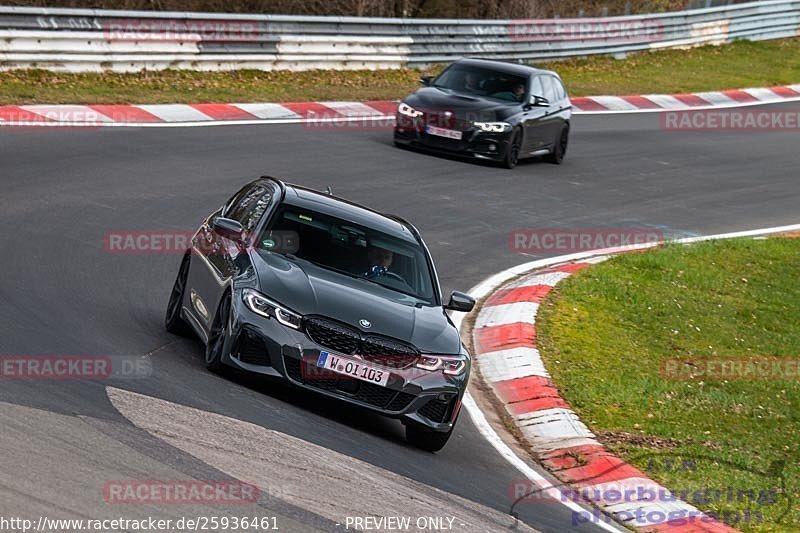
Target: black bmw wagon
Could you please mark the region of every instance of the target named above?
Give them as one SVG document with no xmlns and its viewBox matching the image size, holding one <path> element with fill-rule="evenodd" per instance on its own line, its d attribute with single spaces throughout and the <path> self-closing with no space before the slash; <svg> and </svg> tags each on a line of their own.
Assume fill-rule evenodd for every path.
<svg viewBox="0 0 800 533">
<path fill-rule="evenodd" d="M 462 59 L 448 66 L 436 77 L 425 76 L 420 80 L 424 87 L 404 99 L 398 106 L 393 139 L 397 145 L 437 151 L 497 162 L 508 168 L 513 168 L 522 157 L 543 156 L 552 163 L 561 164 L 566 153 L 570 130 L 571 106 L 564 84 L 557 73 L 524 65 L 476 59 Z"/>
<path fill-rule="evenodd" d="M 409 222 L 324 193 L 264 177 L 249 183 L 203 221 L 181 263 L 166 312 L 166 329 L 177 334 L 194 333 L 206 344 L 205 363 L 214 372 L 228 365 L 249 372 L 281 378 L 298 387 L 402 420 L 409 443 L 433 452 L 442 448 L 453 431 L 470 374 L 470 357 L 446 311 L 470 311 L 476 302 L 466 294 L 453 292 L 445 303 L 431 256 L 417 229 Z"/>
</svg>

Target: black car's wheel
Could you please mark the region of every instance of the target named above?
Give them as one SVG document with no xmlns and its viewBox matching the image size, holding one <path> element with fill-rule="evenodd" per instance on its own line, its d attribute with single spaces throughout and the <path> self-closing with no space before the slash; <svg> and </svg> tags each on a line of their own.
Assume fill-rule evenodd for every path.
<svg viewBox="0 0 800 533">
<path fill-rule="evenodd" d="M 502 163 L 505 168 L 512 169 L 516 166 L 519 160 L 522 142 L 522 137 L 520 129 L 516 129 L 512 134 Z"/>
<path fill-rule="evenodd" d="M 565 125 L 560 131 L 558 136 L 555 141 L 553 150 L 550 154 L 546 156 L 546 160 L 554 164 L 561 164 L 566 154 L 568 144 L 569 132 L 569 126 Z"/>
<path fill-rule="evenodd" d="M 189 326 L 181 316 L 181 310 L 187 282 L 190 262 L 190 254 L 188 251 L 183 258 L 175 281 L 170 296 L 165 318 L 165 327 L 168 332 L 179 335 L 186 336 L 190 334 L 191 330 Z"/>
<path fill-rule="evenodd" d="M 219 306 L 210 331 L 205 356 L 206 367 L 213 372 L 218 372 L 223 369 L 224 365 L 222 361 L 226 350 L 230 350 L 228 343 L 231 327 L 231 299 L 229 295 L 225 295 Z"/>
<path fill-rule="evenodd" d="M 436 452 L 442 449 L 448 441 L 453 432 L 455 425 L 447 432 L 439 432 L 428 429 L 424 427 L 412 424 L 406 425 L 406 441 L 410 444 L 420 449 L 432 452 Z"/>
</svg>

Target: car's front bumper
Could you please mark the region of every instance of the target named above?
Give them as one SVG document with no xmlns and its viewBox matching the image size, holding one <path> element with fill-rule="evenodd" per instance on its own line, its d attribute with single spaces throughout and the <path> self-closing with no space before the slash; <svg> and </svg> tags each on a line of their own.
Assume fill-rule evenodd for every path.
<svg viewBox="0 0 800 533">
<path fill-rule="evenodd" d="M 485 132 L 475 128 L 466 129 L 461 131 L 462 136 L 460 140 L 446 138 L 427 133 L 425 126 L 421 121 L 412 119 L 404 120 L 398 117 L 394 131 L 394 141 L 399 144 L 433 151 L 496 161 L 503 161 L 511 138 L 511 132 Z"/>
<path fill-rule="evenodd" d="M 234 306 L 234 320 L 231 336 L 231 355 L 223 362 L 242 370 L 285 379 L 295 386 L 356 405 L 402 421 L 421 425 L 437 431 L 449 431 L 456 420 L 469 376 L 469 365 L 461 376 L 447 376 L 440 371 L 430 372 L 415 368 L 390 370 L 391 376 L 386 387 L 321 370 L 315 365 L 320 353 L 328 349 L 312 341 L 305 333 L 285 326 L 272 319 L 265 318 L 252 312 L 239 300 Z"/>
</svg>

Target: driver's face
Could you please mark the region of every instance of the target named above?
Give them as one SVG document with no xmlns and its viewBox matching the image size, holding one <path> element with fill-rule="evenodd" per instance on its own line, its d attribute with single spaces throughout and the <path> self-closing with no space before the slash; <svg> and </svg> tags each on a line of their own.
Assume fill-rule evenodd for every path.
<svg viewBox="0 0 800 533">
<path fill-rule="evenodd" d="M 393 258 L 393 253 L 390 251 L 382 248 L 374 247 L 369 250 L 368 257 L 372 266 L 379 266 L 384 268 L 388 268 L 392 264 Z"/>
</svg>

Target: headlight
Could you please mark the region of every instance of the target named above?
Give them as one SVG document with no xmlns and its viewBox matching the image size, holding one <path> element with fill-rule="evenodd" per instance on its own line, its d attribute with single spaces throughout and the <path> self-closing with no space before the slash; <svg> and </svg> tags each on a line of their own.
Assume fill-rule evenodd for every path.
<svg viewBox="0 0 800 533">
<path fill-rule="evenodd" d="M 433 371 L 441 370 L 448 375 L 459 375 L 463 374 L 466 368 L 466 363 L 463 358 L 450 356 L 426 355 L 422 355 L 416 365 L 416 367 L 424 370 Z"/>
<path fill-rule="evenodd" d="M 274 318 L 280 323 L 288 327 L 295 329 L 300 329 L 302 320 L 302 316 L 269 299 L 257 291 L 250 289 L 244 289 L 242 297 L 248 308 L 255 313 L 268 318 Z"/>
<path fill-rule="evenodd" d="M 404 103 L 400 103 L 398 107 L 398 111 L 400 114 L 414 118 L 422 116 L 423 112 L 415 109 L 408 105 Z"/>
<path fill-rule="evenodd" d="M 500 133 L 510 131 L 511 129 L 511 125 L 507 123 L 503 122 L 474 122 L 474 125 L 478 128 L 483 131 L 490 132 L 496 132 Z"/>
</svg>

